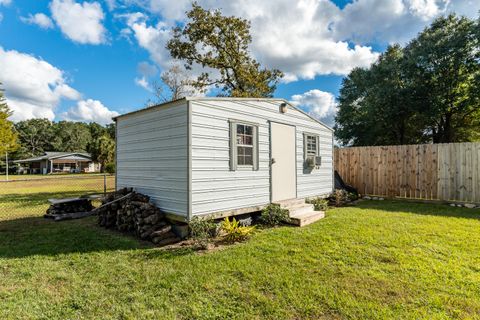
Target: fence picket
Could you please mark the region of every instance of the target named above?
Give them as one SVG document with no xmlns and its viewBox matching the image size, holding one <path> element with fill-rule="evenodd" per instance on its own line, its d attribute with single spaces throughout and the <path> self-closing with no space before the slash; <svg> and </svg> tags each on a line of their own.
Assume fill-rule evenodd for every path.
<svg viewBox="0 0 480 320">
<path fill-rule="evenodd" d="M 429 200 L 450 200 L 480 203 L 480 143 L 454 143 L 450 144 L 406 145 L 397 146 L 335 148 L 335 168 L 346 182 L 358 189 L 360 193 L 375 195 L 393 197 L 417 198 Z"/>
</svg>

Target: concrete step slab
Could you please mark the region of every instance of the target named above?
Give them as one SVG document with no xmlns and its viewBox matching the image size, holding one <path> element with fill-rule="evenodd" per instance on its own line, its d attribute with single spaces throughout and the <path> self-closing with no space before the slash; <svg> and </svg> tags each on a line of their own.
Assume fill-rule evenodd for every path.
<svg viewBox="0 0 480 320">
<path fill-rule="evenodd" d="M 287 210 L 288 208 L 290 217 L 295 216 L 302 215 L 302 214 L 314 211 L 314 207 L 313 204 L 308 204 L 305 203 L 301 204 L 286 208 Z"/>
<path fill-rule="evenodd" d="M 305 213 L 298 215 L 289 217 L 291 219 L 290 223 L 301 227 L 308 225 L 317 221 L 325 217 L 325 213 L 322 211 L 313 211 Z"/>
<path fill-rule="evenodd" d="M 282 209 L 283 208 L 286 208 L 294 206 L 305 203 L 305 200 L 301 198 L 297 198 L 299 199 L 293 199 L 285 200 L 274 202 L 275 203 L 280 205 Z"/>
</svg>

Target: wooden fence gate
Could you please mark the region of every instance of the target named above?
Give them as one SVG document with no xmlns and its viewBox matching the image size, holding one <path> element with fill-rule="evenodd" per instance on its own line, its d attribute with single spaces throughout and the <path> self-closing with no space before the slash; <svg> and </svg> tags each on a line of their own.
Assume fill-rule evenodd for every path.
<svg viewBox="0 0 480 320">
<path fill-rule="evenodd" d="M 480 203 L 480 143 L 452 143 L 450 144 L 436 144 L 366 147 L 335 148 L 335 168 L 345 182 L 353 186 L 362 194 L 395 197 L 432 200 L 441 200 Z"/>
</svg>

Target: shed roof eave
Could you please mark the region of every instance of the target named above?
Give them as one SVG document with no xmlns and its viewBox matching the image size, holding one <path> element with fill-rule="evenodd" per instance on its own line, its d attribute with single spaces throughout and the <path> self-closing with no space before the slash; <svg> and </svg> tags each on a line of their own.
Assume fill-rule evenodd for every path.
<svg viewBox="0 0 480 320">
<path fill-rule="evenodd" d="M 247 98 L 235 97 L 185 97 L 176 100 L 170 101 L 152 106 L 145 108 L 126 113 L 112 118 L 115 122 L 120 118 L 133 114 L 145 111 L 146 110 L 158 108 L 180 102 L 181 101 L 209 100 L 218 100 L 243 101 L 247 100 L 256 101 L 281 101 L 287 104 L 305 115 L 316 122 L 320 124 L 330 131 L 334 132 L 333 128 L 327 125 L 323 122 L 317 119 L 306 112 L 295 106 L 284 98 L 251 98 L 245 97 Z"/>
</svg>

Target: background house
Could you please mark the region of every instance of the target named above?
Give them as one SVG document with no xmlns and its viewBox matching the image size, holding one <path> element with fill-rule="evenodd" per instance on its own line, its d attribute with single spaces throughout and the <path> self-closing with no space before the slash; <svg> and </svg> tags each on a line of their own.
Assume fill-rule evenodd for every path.
<svg viewBox="0 0 480 320">
<path fill-rule="evenodd" d="M 137 111 L 116 117 L 116 174 L 117 188 L 132 187 L 142 193 L 149 195 L 158 207 L 180 220 L 189 220 L 194 216 L 215 215 L 216 217 L 257 211 L 270 203 L 295 199 L 294 205 L 303 211 L 314 210 L 300 200 L 310 197 L 323 196 L 333 191 L 333 132 L 329 127 L 282 99 L 226 98 L 186 98 Z"/>
<path fill-rule="evenodd" d="M 67 152 L 46 152 L 42 155 L 37 157 L 13 161 L 19 165 L 18 172 L 21 173 L 41 174 L 56 173 L 83 173 L 100 172 L 100 164 L 94 162 L 89 153 Z"/>
</svg>

